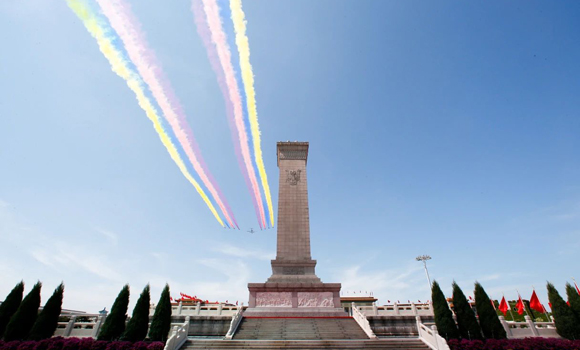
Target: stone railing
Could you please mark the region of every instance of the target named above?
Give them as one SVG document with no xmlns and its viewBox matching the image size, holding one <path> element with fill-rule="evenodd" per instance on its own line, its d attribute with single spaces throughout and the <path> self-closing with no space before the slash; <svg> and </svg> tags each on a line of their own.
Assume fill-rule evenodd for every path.
<svg viewBox="0 0 580 350">
<path fill-rule="evenodd" d="M 104 322 L 105 317 L 99 314 L 80 314 L 78 315 L 73 315 L 61 316 L 61 320 L 64 317 L 69 317 L 69 320 L 64 322 L 58 322 L 57 328 L 55 331 L 54 336 L 71 337 L 89 337 L 96 338 L 101 327 Z"/>
<path fill-rule="evenodd" d="M 374 339 L 378 338 L 377 337 L 374 333 L 366 317 L 363 313 L 361 313 L 353 301 L 352 306 L 352 315 L 354 319 L 359 325 L 369 338 Z"/>
<path fill-rule="evenodd" d="M 189 330 L 190 318 L 191 317 L 187 316 L 184 323 L 179 326 L 174 326 L 170 336 L 167 340 L 165 345 L 164 350 L 178 350 L 187 340 L 188 332 Z"/>
<path fill-rule="evenodd" d="M 507 334 L 507 337 L 511 339 L 516 338 L 536 337 L 557 338 L 561 337 L 557 333 L 554 322 L 534 322 L 528 315 L 524 316 L 525 322 L 507 322 L 503 316 L 498 316 Z"/>
<path fill-rule="evenodd" d="M 230 325 L 230 327 L 225 337 L 226 340 L 231 340 L 233 337 L 238 327 L 242 320 L 243 316 L 242 317 L 243 309 L 244 308 L 239 308 L 238 312 L 233 316 Z"/>
<path fill-rule="evenodd" d="M 398 304 L 378 306 L 374 305 L 370 306 L 360 306 L 358 307 L 361 313 L 362 313 L 366 316 L 433 316 L 432 308 L 430 303 L 420 304 L 411 303 L 409 304 Z"/>
<path fill-rule="evenodd" d="M 232 316 L 238 312 L 238 310 L 243 308 L 243 306 L 232 306 L 221 304 L 208 305 L 202 306 L 199 302 L 195 305 L 189 305 L 185 306 L 180 303 L 176 306 L 172 306 L 172 315 L 174 316 L 178 315 L 195 316 Z M 153 305 L 150 310 L 150 316 L 154 315 L 155 308 Z"/>
<path fill-rule="evenodd" d="M 417 317 L 417 323 L 419 338 L 422 341 L 432 349 L 435 350 L 450 350 L 449 346 L 444 338 L 440 336 L 435 325 L 431 325 L 430 327 L 425 324 L 421 323 L 420 318 L 421 317 Z"/>
</svg>

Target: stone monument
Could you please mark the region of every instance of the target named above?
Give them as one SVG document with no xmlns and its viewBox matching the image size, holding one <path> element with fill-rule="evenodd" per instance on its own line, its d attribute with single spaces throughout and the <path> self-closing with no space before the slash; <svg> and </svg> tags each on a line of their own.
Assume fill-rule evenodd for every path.
<svg viewBox="0 0 580 350">
<path fill-rule="evenodd" d="M 309 146 L 308 142 L 277 142 L 277 159 L 279 170 L 279 188 L 277 238 L 277 252 L 276 259 L 271 261 L 272 269 L 272 276 L 264 283 L 248 283 L 250 296 L 248 309 L 244 312 L 244 316 L 259 316 L 276 317 L 295 316 L 302 317 L 325 316 L 346 316 L 346 312 L 341 308 L 340 299 L 341 283 L 323 283 L 315 274 L 316 261 L 311 258 L 307 177 L 306 169 Z"/>
</svg>

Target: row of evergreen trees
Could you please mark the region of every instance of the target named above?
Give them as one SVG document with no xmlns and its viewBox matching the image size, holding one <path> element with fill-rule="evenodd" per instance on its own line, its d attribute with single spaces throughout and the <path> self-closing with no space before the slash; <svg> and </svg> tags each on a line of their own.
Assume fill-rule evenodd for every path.
<svg viewBox="0 0 580 350">
<path fill-rule="evenodd" d="M 453 291 L 452 300 L 457 322 L 453 318 L 453 314 L 449 307 L 446 299 L 438 283 L 434 281 L 432 287 L 432 298 L 435 321 L 439 334 L 446 339 L 480 339 L 484 338 L 502 339 L 506 339 L 506 333 L 498 317 L 489 297 L 480 283 L 476 282 L 474 293 L 476 309 L 479 316 L 479 323 L 468 301 L 460 287 L 454 281 L 452 285 Z"/>
<path fill-rule="evenodd" d="M 149 325 L 150 288 L 147 284 L 138 299 L 129 322 L 126 323 L 129 300 L 129 285 L 125 285 L 120 292 L 114 302 L 110 313 L 107 317 L 98 335 L 98 340 L 104 340 L 108 341 L 117 340 L 121 340 L 134 342 L 144 340 L 148 334 L 148 339 L 154 341 L 166 341 L 171 325 L 171 307 L 169 286 L 167 284 L 162 292 L 153 316 L 150 329 Z"/>
<path fill-rule="evenodd" d="M 52 337 L 57 327 L 62 305 L 64 289 L 64 283 L 60 284 L 49 299 L 40 313 L 38 312 L 41 301 L 40 295 L 42 284 L 38 281 L 23 300 L 24 285 L 22 281 L 17 284 L 0 305 L 0 338 L 6 341 L 19 340 L 39 340 Z M 125 285 L 120 292 L 113 305 L 110 313 L 106 318 L 98 336 L 98 340 L 123 340 L 135 342 L 143 340 L 148 336 L 149 340 L 164 342 L 167 338 L 171 325 L 171 312 L 170 292 L 168 284 L 164 288 L 154 313 L 150 329 L 149 325 L 150 291 L 149 284 L 144 288 L 137 302 L 130 320 L 126 323 L 129 300 L 129 285 Z"/>
<path fill-rule="evenodd" d="M 453 292 L 452 301 L 456 319 L 455 320 L 444 295 L 438 283 L 434 281 L 432 287 L 432 298 L 435 321 L 439 334 L 446 339 L 491 339 L 506 339 L 506 333 L 500 321 L 492 303 L 481 284 L 476 281 L 474 293 L 476 310 L 479 317 L 479 322 L 460 287 L 454 281 L 452 285 Z M 550 302 L 558 334 L 567 339 L 580 339 L 580 292 L 567 282 L 566 287 L 568 302 L 567 304 L 552 284 L 548 282 L 547 286 L 549 303 Z"/>
<path fill-rule="evenodd" d="M 23 300 L 24 285 L 23 281 L 20 281 L 11 291 L 0 306 L 0 337 L 6 341 L 30 339 L 28 340 L 39 340 L 52 337 L 57 327 L 62 304 L 64 289 L 64 284 L 62 283 L 57 287 L 51 297 L 49 298 L 42 311 L 38 313 L 41 301 L 40 293 L 42 285 L 41 282 L 37 282 Z"/>
<path fill-rule="evenodd" d="M 566 292 L 568 300 L 567 304 L 552 283 L 548 282 L 547 284 L 548 296 L 552 311 L 556 328 L 559 335 L 567 339 L 580 339 L 580 295 L 578 290 L 567 282 L 566 287 Z"/>
</svg>

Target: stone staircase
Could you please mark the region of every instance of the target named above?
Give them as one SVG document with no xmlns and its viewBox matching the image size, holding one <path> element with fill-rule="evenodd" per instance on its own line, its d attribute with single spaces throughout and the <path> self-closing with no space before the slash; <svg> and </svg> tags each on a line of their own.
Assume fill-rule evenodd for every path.
<svg viewBox="0 0 580 350">
<path fill-rule="evenodd" d="M 397 350 L 430 350 L 430 348 L 417 338 L 389 338 L 391 339 L 365 340 L 351 340 L 347 339 L 339 340 L 210 340 L 204 339 L 187 341 L 180 350 L 211 349 L 217 350 L 246 349 L 256 349 L 260 350 L 273 349 L 292 349 L 296 350 L 325 349 L 374 349 Z"/>
<path fill-rule="evenodd" d="M 369 339 L 354 319 L 347 317 L 342 318 L 243 318 L 243 319 L 234 337 L 235 340 L 249 340 L 253 339 L 266 340 L 315 340 L 338 339 Z"/>
<path fill-rule="evenodd" d="M 209 349 L 350 349 L 429 350 L 427 346 L 417 338 L 369 339 L 354 319 L 347 317 L 339 318 L 243 318 L 233 340 L 211 339 L 189 339 L 180 350 Z"/>
</svg>

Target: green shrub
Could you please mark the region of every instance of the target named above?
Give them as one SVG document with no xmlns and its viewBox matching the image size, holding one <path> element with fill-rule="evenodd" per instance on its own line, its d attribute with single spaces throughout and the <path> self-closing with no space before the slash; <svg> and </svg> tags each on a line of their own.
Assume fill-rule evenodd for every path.
<svg viewBox="0 0 580 350">
<path fill-rule="evenodd" d="M 50 338 L 54 333 L 58 325 L 58 320 L 61 312 L 64 289 L 64 285 L 62 282 L 55 290 L 52 295 L 48 300 L 33 326 L 28 338 L 32 340 L 38 340 Z"/>
<path fill-rule="evenodd" d="M 454 339 L 459 338 L 459 333 L 450 309 L 443 293 L 438 283 L 435 280 L 432 285 L 432 297 L 434 316 L 436 326 L 439 334 L 446 339 Z"/>
<path fill-rule="evenodd" d="M 453 289 L 453 306 L 457 320 L 458 328 L 460 335 L 463 339 L 482 339 L 481 329 L 478 323 L 474 312 L 461 289 L 454 280 L 452 285 Z"/>
<path fill-rule="evenodd" d="M 109 314 L 106 318 L 97 339 L 110 341 L 119 339 L 119 338 L 124 332 L 130 293 L 129 290 L 129 285 L 127 284 L 121 290 L 116 298 Z"/>
<path fill-rule="evenodd" d="M 150 293 L 150 286 L 146 285 L 139 298 L 133 311 L 132 316 L 127 325 L 127 328 L 121 339 L 123 340 L 134 342 L 144 340 L 147 335 L 149 324 Z"/>
<path fill-rule="evenodd" d="M 24 288 L 24 282 L 20 281 L 11 291 L 0 305 L 0 340 L 4 334 L 6 327 L 10 320 L 10 319 L 18 309 L 22 300 Z"/>
<path fill-rule="evenodd" d="M 555 324 L 558 334 L 564 338 L 569 339 L 580 339 L 580 325 L 578 319 L 572 310 L 563 299 L 552 283 L 548 282 L 547 284 L 548 296 L 555 322 Z"/>
<path fill-rule="evenodd" d="M 170 299 L 170 292 L 169 285 L 166 285 L 162 292 L 154 313 L 149 333 L 149 339 L 153 341 L 160 341 L 164 342 L 167 338 L 171 327 L 171 319 L 172 309 Z"/>
<path fill-rule="evenodd" d="M 38 315 L 41 299 L 40 294 L 42 285 L 41 282 L 37 282 L 22 301 L 18 309 L 11 318 L 6 328 L 4 335 L 4 340 L 9 341 L 25 339 L 35 322 Z"/>
<path fill-rule="evenodd" d="M 474 295 L 476 304 L 476 308 L 479 319 L 479 323 L 483 334 L 485 338 L 504 339 L 506 338 L 506 332 L 499 319 L 495 309 L 492 305 L 489 297 L 480 283 L 476 282 L 475 285 Z"/>
</svg>

